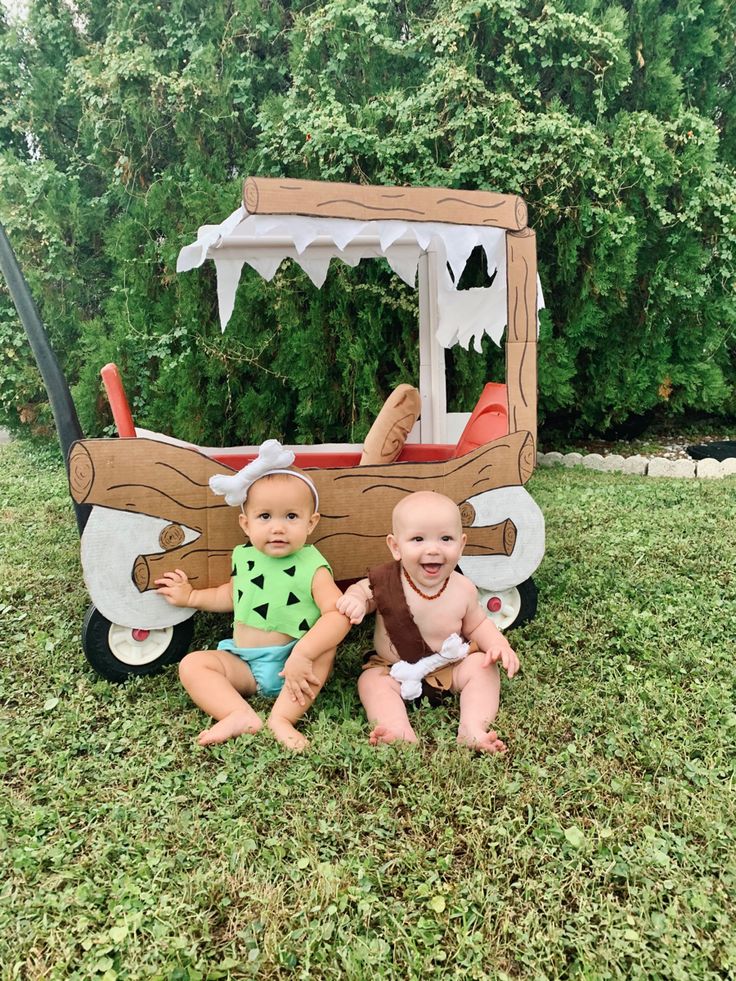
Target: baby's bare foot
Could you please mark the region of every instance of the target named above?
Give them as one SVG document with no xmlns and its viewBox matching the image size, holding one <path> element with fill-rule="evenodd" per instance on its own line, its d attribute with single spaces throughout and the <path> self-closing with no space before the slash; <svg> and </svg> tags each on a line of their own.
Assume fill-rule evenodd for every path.
<svg viewBox="0 0 736 981">
<path fill-rule="evenodd" d="M 208 729 L 202 731 L 198 737 L 198 743 L 203 746 L 221 743 L 245 733 L 254 733 L 261 729 L 263 724 L 259 716 L 249 706 L 241 710 L 237 710 L 224 718 Z"/>
<path fill-rule="evenodd" d="M 276 717 L 272 714 L 268 720 L 268 725 L 278 741 L 287 748 L 299 752 L 305 750 L 309 744 L 307 739 L 287 720 L 281 717 Z"/>
<path fill-rule="evenodd" d="M 507 748 L 506 744 L 500 739 L 495 731 L 492 730 L 488 732 L 481 732 L 474 734 L 467 732 L 458 733 L 457 742 L 461 745 L 465 745 L 479 752 L 496 753 L 502 753 L 506 752 Z"/>
<path fill-rule="evenodd" d="M 369 735 L 369 741 L 371 745 L 388 744 L 398 741 L 402 741 L 410 743 L 418 743 L 416 735 L 412 729 L 402 730 L 393 730 L 386 726 L 378 725 L 372 731 Z"/>
</svg>

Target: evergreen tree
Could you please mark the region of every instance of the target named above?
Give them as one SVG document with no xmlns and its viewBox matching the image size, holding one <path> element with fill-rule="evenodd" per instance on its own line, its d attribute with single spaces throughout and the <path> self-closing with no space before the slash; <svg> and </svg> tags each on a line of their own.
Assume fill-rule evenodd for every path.
<svg viewBox="0 0 736 981">
<path fill-rule="evenodd" d="M 377 262 L 350 271 L 336 263 L 322 291 L 316 291 L 300 271 L 284 265 L 271 285 L 245 271 L 229 330 L 220 336 L 212 269 L 176 277 L 175 256 L 201 223 L 222 219 L 236 206 L 246 174 L 491 189 L 525 196 L 537 235 L 546 301 L 540 348 L 541 417 L 574 431 L 600 430 L 638 415 L 704 410 L 733 414 L 736 218 L 733 85 L 736 13 L 727 1 L 592 0 L 328 0 L 282 3 L 253 0 L 146 2 L 31 0 L 28 22 L 0 21 L 0 210 L 74 387 L 84 428 L 94 434 L 110 424 L 96 372 L 107 359 L 121 364 L 137 422 L 205 443 L 255 441 L 271 434 L 290 439 L 360 439 L 393 384 L 416 380 L 416 296 Z M 0 412 L 43 399 L 6 294 L 0 294 Z M 486 377 L 499 375 L 499 353 L 486 341 L 486 359 L 455 349 L 449 355 L 453 406 L 470 409 Z"/>
</svg>

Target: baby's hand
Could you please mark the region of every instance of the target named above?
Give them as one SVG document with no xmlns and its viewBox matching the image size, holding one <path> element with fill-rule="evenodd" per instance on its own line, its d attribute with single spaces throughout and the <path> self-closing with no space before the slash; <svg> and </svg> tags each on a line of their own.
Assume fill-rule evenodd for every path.
<svg viewBox="0 0 736 981">
<path fill-rule="evenodd" d="M 482 663 L 482 667 L 487 667 L 500 661 L 509 678 L 511 678 L 519 671 L 520 663 L 518 657 L 504 637 L 500 633 L 499 636 L 491 647 L 485 652 Z"/>
<path fill-rule="evenodd" d="M 336 610 L 347 617 L 351 623 L 357 625 L 364 619 L 366 612 L 366 603 L 364 599 L 348 591 L 339 598 L 336 603 Z"/>
<path fill-rule="evenodd" d="M 314 685 L 318 691 L 320 682 L 314 673 L 312 661 L 305 655 L 298 652 L 295 647 L 285 662 L 284 669 L 279 673 L 284 679 L 284 686 L 293 701 L 297 701 L 301 706 L 306 704 L 305 694 L 311 701 L 317 694 L 312 689 Z"/>
<path fill-rule="evenodd" d="M 163 595 L 170 604 L 181 607 L 187 607 L 189 599 L 193 591 L 193 587 L 189 583 L 187 575 L 181 570 L 178 569 L 173 572 L 166 573 L 159 579 L 155 580 L 155 585 L 159 587 L 156 591 L 159 594 Z"/>
</svg>

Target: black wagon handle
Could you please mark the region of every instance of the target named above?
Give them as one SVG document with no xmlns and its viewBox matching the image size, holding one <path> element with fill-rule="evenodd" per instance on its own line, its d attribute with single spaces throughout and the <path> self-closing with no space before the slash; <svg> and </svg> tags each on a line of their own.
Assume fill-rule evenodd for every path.
<svg viewBox="0 0 736 981">
<path fill-rule="evenodd" d="M 0 221 L 0 269 L 4 276 L 12 299 L 24 328 L 44 383 L 52 410 L 61 450 L 68 470 L 68 455 L 72 444 L 84 437 L 67 381 L 61 369 L 36 305 L 3 226 Z M 79 534 L 83 531 L 90 513 L 90 506 L 73 503 Z"/>
</svg>

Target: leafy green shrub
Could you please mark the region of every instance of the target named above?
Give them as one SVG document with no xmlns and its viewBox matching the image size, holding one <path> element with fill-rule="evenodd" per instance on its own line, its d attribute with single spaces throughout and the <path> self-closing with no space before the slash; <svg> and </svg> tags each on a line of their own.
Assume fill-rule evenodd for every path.
<svg viewBox="0 0 736 981">
<path fill-rule="evenodd" d="M 377 262 L 351 271 L 336 264 L 320 292 L 298 271 L 284 265 L 270 285 L 245 271 L 227 336 L 220 337 L 212 269 L 176 276 L 175 257 L 200 224 L 222 219 L 236 206 L 246 174 L 492 189 L 524 195 L 535 227 L 547 312 L 542 319 L 539 352 L 541 421 L 575 432 L 599 431 L 649 413 L 733 413 L 736 244 L 734 157 L 734 8 L 723 0 L 704 0 L 696 7 L 637 0 L 635 4 L 515 0 L 361 0 L 279 4 L 245 0 L 201 6 L 179 0 L 166 5 L 89 1 L 79 10 L 32 0 L 27 24 L 0 26 L 0 91 L 4 148 L 0 156 L 0 210 L 70 379 L 85 430 L 96 434 L 111 425 L 96 373 L 107 359 L 120 363 L 137 422 L 205 443 L 254 441 L 271 434 L 289 439 L 360 439 L 392 385 L 417 379 L 416 296 Z M 483 359 L 456 349 L 449 353 L 451 406 L 469 409 L 487 377 L 499 377 L 499 351 L 487 341 Z M 0 412 L 11 417 L 20 405 L 44 400 L 40 384 L 26 368 L 19 370 L 16 343 L 0 345 Z M 15 330 L 6 295 L 0 294 L 0 339 Z"/>
</svg>

